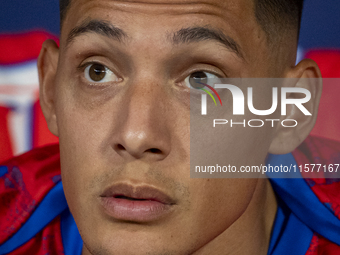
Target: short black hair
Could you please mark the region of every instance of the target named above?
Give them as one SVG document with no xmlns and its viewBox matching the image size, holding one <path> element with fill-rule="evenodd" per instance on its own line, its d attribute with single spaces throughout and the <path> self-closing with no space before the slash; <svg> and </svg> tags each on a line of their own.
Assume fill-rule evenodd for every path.
<svg viewBox="0 0 340 255">
<path fill-rule="evenodd" d="M 296 30 L 297 39 L 300 31 L 300 29 L 302 12 L 304 0 L 255 0 L 255 16 L 258 22 L 264 31 L 268 35 L 269 41 L 273 41 L 276 38 L 278 38 L 288 30 Z"/>
<path fill-rule="evenodd" d="M 60 17 L 60 25 L 62 28 L 62 24 L 65 17 L 70 4 L 70 0 L 59 0 Z"/>
<path fill-rule="evenodd" d="M 297 38 L 299 33 L 302 13 L 303 5 L 303 0 L 254 0 L 255 12 L 255 16 L 258 22 L 267 35 L 269 39 L 269 41 L 273 41 L 273 38 L 277 37 L 282 34 L 286 30 L 290 30 L 295 29 L 297 32 Z M 70 4 L 70 0 L 59 0 L 60 12 L 60 16 L 61 26 L 65 17 Z"/>
</svg>

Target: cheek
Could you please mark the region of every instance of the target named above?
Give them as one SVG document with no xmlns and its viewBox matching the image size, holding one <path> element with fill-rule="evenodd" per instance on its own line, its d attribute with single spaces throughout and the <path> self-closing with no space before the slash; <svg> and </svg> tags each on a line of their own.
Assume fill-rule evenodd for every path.
<svg viewBox="0 0 340 255">
<path fill-rule="evenodd" d="M 58 94 L 58 101 L 56 111 L 59 135 L 60 147 L 64 162 L 73 167 L 86 164 L 95 164 L 98 160 L 104 149 L 108 149 L 107 144 L 114 119 L 117 114 L 117 110 L 116 103 L 112 100 L 114 96 L 114 92 L 106 93 L 94 91 L 86 92 L 82 91 L 79 85 L 75 82 L 68 84 L 65 82 L 60 89 L 63 93 Z"/>
<path fill-rule="evenodd" d="M 196 174 L 196 167 L 201 169 L 210 166 L 216 166 L 237 167 L 233 169 L 240 170 L 240 166 L 258 166 L 264 164 L 275 129 L 271 126 L 271 122 L 264 122 L 263 127 L 250 127 L 256 125 L 261 126 L 260 119 L 268 118 L 263 116 L 255 116 L 247 113 L 244 115 L 232 115 L 232 107 L 222 106 L 224 107 L 209 106 L 209 112 L 205 117 L 198 114 L 191 114 L 190 125 L 190 163 L 192 176 L 198 177 L 213 178 L 210 174 L 205 175 L 200 173 Z M 227 174 L 217 175 L 215 172 L 214 177 L 227 178 Z M 244 179 L 251 176 L 238 176 Z M 248 125 L 250 120 L 256 120 L 249 125 Z"/>
<path fill-rule="evenodd" d="M 233 169 L 234 173 L 233 177 L 242 178 L 248 178 L 255 177 L 239 172 L 242 166 L 258 166 L 264 163 L 266 158 L 271 141 L 271 130 L 264 128 L 254 128 L 232 127 L 225 125 L 220 125 L 213 129 L 207 129 L 206 132 L 201 130 L 197 132 L 191 132 L 190 145 L 190 164 L 191 176 L 202 178 L 229 178 L 232 176 L 228 175 L 228 170 Z M 217 173 L 217 166 L 223 169 L 227 169 L 227 171 Z M 210 175 L 209 171 L 209 167 L 213 167 L 216 171 Z M 242 122 L 243 120 L 237 120 L 235 117 L 233 121 Z"/>
<path fill-rule="evenodd" d="M 102 149 L 107 131 L 105 126 L 100 124 L 100 119 L 108 119 L 104 116 L 86 111 L 81 107 L 77 107 L 77 103 L 72 105 L 72 100 L 65 100 L 62 108 L 58 112 L 58 121 L 61 165 L 63 185 L 66 197 L 72 213 L 76 216 L 82 212 L 81 206 L 87 202 L 81 202 L 81 199 L 89 196 L 89 183 L 100 174 L 101 169 L 104 169 L 102 157 L 103 157 Z"/>
</svg>

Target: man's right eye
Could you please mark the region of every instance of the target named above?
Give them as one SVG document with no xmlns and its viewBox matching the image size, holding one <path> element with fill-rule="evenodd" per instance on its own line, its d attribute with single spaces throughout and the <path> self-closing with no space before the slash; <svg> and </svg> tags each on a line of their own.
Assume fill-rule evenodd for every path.
<svg viewBox="0 0 340 255">
<path fill-rule="evenodd" d="M 110 69 L 105 66 L 101 64 L 96 63 L 92 63 L 87 66 L 84 71 L 85 78 L 90 82 L 93 83 L 97 83 L 114 82 L 119 80 L 119 79 Z"/>
</svg>

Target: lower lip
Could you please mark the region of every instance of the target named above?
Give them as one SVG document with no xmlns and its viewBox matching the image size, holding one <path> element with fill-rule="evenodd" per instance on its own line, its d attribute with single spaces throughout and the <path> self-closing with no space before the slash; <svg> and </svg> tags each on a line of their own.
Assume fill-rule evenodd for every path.
<svg viewBox="0 0 340 255">
<path fill-rule="evenodd" d="M 157 201 L 151 200 L 131 200 L 119 198 L 111 197 L 101 197 L 101 203 L 105 210 L 108 215 L 118 220 L 128 221 L 143 222 L 148 222 L 157 220 L 163 217 L 171 211 L 171 205 L 161 203 Z"/>
</svg>

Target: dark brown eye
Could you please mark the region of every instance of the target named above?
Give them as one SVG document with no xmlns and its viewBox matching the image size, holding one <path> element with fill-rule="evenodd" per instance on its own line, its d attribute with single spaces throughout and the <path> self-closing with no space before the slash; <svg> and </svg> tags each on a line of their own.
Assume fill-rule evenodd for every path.
<svg viewBox="0 0 340 255">
<path fill-rule="evenodd" d="M 94 81 L 100 81 L 105 77 L 106 73 L 105 67 L 102 65 L 96 64 L 94 64 L 90 66 L 89 73 L 90 78 Z"/>
<path fill-rule="evenodd" d="M 206 83 L 207 83 L 207 78 L 208 78 L 205 72 L 201 71 L 200 72 L 196 72 L 191 74 L 189 77 L 189 82 L 191 86 L 192 87 L 198 89 L 204 88 Z"/>
<path fill-rule="evenodd" d="M 109 69 L 103 65 L 95 63 L 87 66 L 84 71 L 85 78 L 90 82 L 101 83 L 112 81 L 117 81 L 118 79 L 118 77 Z"/>
<path fill-rule="evenodd" d="M 204 85 L 212 82 L 216 82 L 219 77 L 211 73 L 203 71 L 197 71 L 199 72 L 195 72 L 186 77 L 185 81 L 185 85 L 190 88 L 197 89 L 202 89 L 207 86 L 206 85 Z"/>
</svg>

